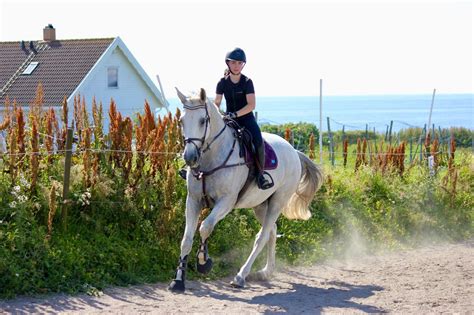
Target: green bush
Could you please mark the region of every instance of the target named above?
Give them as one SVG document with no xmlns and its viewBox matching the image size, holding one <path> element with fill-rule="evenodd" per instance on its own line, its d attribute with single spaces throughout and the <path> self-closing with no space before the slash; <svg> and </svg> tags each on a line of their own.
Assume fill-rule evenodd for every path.
<svg viewBox="0 0 474 315">
<path fill-rule="evenodd" d="M 9 298 L 19 294 L 31 294 L 55 292 L 88 292 L 92 294 L 103 287 L 160 281 L 168 281 L 173 277 L 180 251 L 180 244 L 185 224 L 184 214 L 186 190 L 184 181 L 175 178 L 170 196 L 165 196 L 164 188 L 168 180 L 159 174 L 143 180 L 133 189 L 125 184 L 121 174 L 102 164 L 101 183 L 85 191 L 80 172 L 73 176 L 67 228 L 62 228 L 60 200 L 53 220 L 51 237 L 48 241 L 48 199 L 52 180 L 61 180 L 62 161 L 54 160 L 39 181 L 39 187 L 34 193 L 29 190 L 28 182 L 21 178 L 13 185 L 7 172 L 0 174 L 0 298 Z M 474 236 L 474 212 L 472 154 L 471 150 L 457 150 L 455 165 L 457 171 L 456 194 L 453 190 L 452 178 L 445 181 L 448 170 L 442 166 L 435 176 L 431 176 L 425 166 L 414 165 L 402 176 L 390 173 L 381 174 L 368 167 L 361 167 L 357 173 L 352 166 L 346 168 L 324 165 L 325 183 L 311 204 L 312 217 L 307 221 L 292 221 L 280 216 L 278 222 L 277 258 L 282 264 L 313 263 L 318 260 L 352 251 L 371 251 L 381 248 L 405 246 L 430 239 L 462 240 Z M 251 250 L 255 236 L 260 227 L 251 209 L 236 209 L 217 225 L 209 241 L 210 251 L 216 266 L 208 277 L 218 277 L 235 273 L 244 262 Z M 302 133 L 300 146 L 308 145 L 303 141 L 312 132 L 318 137 L 314 125 L 304 124 L 290 127 Z M 194 272 L 195 256 L 200 234 L 196 233 L 194 247 L 190 257 L 190 278 L 201 278 Z M 265 250 L 256 263 L 260 267 L 265 261 Z M 177 159 L 172 166 L 176 171 L 182 163 Z M 287 126 L 280 126 L 276 131 L 283 132 Z M 0 158 L 0 169 L 7 169 L 2 163 Z"/>
</svg>

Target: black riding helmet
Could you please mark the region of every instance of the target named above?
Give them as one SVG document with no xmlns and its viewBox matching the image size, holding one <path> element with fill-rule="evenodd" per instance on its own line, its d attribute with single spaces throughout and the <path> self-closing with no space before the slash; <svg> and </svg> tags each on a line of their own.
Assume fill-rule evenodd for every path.
<svg viewBox="0 0 474 315">
<path fill-rule="evenodd" d="M 235 48 L 231 51 L 230 51 L 226 54 L 226 58 L 225 61 L 228 67 L 228 71 L 234 74 L 230 68 L 228 61 L 232 60 L 236 61 L 240 61 L 244 63 L 246 63 L 246 56 L 244 51 L 240 48 Z"/>
<path fill-rule="evenodd" d="M 226 55 L 226 60 L 225 58 L 226 63 L 230 60 L 240 61 L 246 63 L 246 56 L 244 51 L 240 48 L 234 48 L 233 50 L 228 52 Z"/>
</svg>

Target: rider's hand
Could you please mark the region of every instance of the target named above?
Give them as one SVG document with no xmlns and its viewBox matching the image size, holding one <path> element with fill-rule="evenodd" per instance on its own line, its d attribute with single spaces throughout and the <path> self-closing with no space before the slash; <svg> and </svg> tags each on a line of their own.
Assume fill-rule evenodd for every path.
<svg viewBox="0 0 474 315">
<path fill-rule="evenodd" d="M 224 118 L 227 119 L 236 119 L 237 117 L 237 113 L 235 112 L 227 112 L 224 114 Z"/>
</svg>

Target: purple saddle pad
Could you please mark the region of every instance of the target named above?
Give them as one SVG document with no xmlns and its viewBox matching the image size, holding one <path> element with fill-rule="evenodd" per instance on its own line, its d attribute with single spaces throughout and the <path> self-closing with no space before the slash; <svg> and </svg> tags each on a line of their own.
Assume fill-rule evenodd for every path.
<svg viewBox="0 0 474 315">
<path fill-rule="evenodd" d="M 265 154 L 265 161 L 264 170 L 272 170 L 277 168 L 278 166 L 278 159 L 276 154 L 272 147 L 265 141 L 264 140 Z M 246 149 L 245 159 L 247 163 L 253 162 L 253 158 L 250 151 Z"/>
</svg>

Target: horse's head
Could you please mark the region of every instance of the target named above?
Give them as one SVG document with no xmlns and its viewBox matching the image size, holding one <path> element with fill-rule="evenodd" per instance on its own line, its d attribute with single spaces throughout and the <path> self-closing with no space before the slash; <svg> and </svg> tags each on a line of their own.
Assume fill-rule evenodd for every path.
<svg viewBox="0 0 474 315">
<path fill-rule="evenodd" d="M 211 111 L 216 109 L 210 107 L 205 90 L 201 89 L 198 96 L 192 96 L 188 97 L 183 94 L 176 88 L 178 96 L 183 104 L 184 109 L 184 113 L 181 118 L 181 123 L 185 139 L 184 158 L 186 164 L 192 168 L 198 168 L 204 145 L 210 136 L 210 129 Z"/>
</svg>

